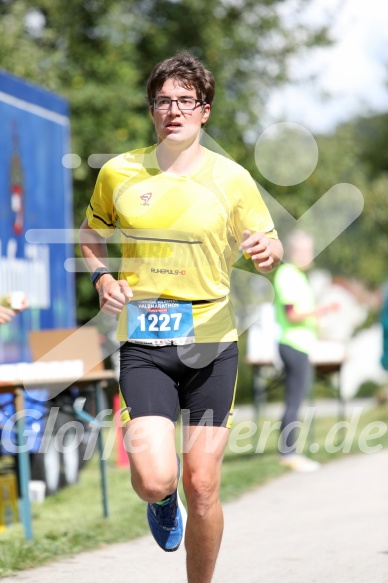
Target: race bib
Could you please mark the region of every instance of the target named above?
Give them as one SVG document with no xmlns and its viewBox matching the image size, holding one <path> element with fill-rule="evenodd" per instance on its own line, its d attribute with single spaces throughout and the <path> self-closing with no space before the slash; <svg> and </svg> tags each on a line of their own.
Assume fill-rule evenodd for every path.
<svg viewBox="0 0 388 583">
<path fill-rule="evenodd" d="M 195 342 L 192 309 L 192 303 L 178 300 L 160 299 L 143 300 L 133 301 L 127 304 L 127 319 L 128 341 L 155 345 L 178 344 L 189 344 Z"/>
</svg>

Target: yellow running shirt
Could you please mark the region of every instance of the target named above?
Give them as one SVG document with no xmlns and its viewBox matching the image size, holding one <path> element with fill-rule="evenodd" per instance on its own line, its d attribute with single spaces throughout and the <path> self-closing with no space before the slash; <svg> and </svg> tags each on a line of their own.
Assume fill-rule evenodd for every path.
<svg viewBox="0 0 388 583">
<path fill-rule="evenodd" d="M 156 155 L 156 145 L 117 156 L 105 164 L 100 171 L 87 213 L 88 225 L 106 239 L 118 228 L 122 246 L 122 262 L 118 279 L 126 279 L 134 294 L 134 300 L 158 298 L 192 301 L 195 342 L 227 342 L 237 340 L 235 321 L 229 295 L 229 285 L 232 266 L 237 258 L 244 230 L 266 232 L 269 238 L 278 238 L 272 219 L 250 174 L 235 162 L 204 148 L 205 156 L 203 164 L 189 175 L 177 175 L 160 170 Z M 125 307 L 119 318 L 117 340 L 127 341 L 127 316 Z"/>
</svg>

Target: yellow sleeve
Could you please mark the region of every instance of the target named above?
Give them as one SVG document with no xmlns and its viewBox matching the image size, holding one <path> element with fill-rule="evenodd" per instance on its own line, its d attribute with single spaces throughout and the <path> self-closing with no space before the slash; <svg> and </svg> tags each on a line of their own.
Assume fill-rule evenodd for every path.
<svg viewBox="0 0 388 583">
<path fill-rule="evenodd" d="M 115 186 L 114 175 L 114 169 L 107 164 L 100 169 L 96 183 L 86 214 L 89 227 L 97 231 L 102 236 L 106 238 L 110 237 L 113 233 L 117 222 L 117 217 L 114 205 L 114 197 L 113 195 Z"/>
<path fill-rule="evenodd" d="M 277 239 L 278 237 L 272 218 L 255 182 L 249 173 L 244 169 L 239 176 L 235 180 L 239 181 L 235 188 L 236 196 L 233 215 L 233 225 L 234 235 L 239 244 L 242 242 L 242 234 L 244 230 L 249 230 L 253 233 L 258 232 L 264 232 L 270 238 Z"/>
</svg>

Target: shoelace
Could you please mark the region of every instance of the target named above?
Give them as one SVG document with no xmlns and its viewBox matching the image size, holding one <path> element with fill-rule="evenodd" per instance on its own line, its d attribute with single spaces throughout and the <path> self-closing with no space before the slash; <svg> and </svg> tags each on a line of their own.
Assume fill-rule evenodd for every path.
<svg viewBox="0 0 388 583">
<path fill-rule="evenodd" d="M 153 511 L 155 515 L 166 529 L 172 529 L 176 527 L 176 505 L 172 503 L 171 498 L 167 503 L 163 505 L 157 504 L 152 504 L 151 506 Z"/>
</svg>

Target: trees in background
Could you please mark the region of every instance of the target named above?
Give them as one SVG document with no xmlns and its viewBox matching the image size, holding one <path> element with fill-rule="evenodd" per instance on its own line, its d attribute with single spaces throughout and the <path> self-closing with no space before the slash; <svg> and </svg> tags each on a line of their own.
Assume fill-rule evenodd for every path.
<svg viewBox="0 0 388 583">
<path fill-rule="evenodd" d="M 59 92 L 69 99 L 72 119 L 73 151 L 81 156 L 84 164 L 74 172 L 77 221 L 89 196 L 96 175 L 87 165 L 88 156 L 94 153 L 117 153 L 153 142 L 155 138 L 145 98 L 145 84 L 152 67 L 159 61 L 185 48 L 203 60 L 213 72 L 217 81 L 217 93 L 208 132 L 238 162 L 246 160 L 246 144 L 252 132 L 257 132 L 269 90 L 288 79 L 287 58 L 300 50 L 328 43 L 328 33 L 324 27 L 307 27 L 297 15 L 309 4 L 309 0 L 181 0 L 68 0 L 62 3 L 55 0 L 0 0 L 0 35 L 5 41 L 0 48 L 0 64 L 4 69 Z"/>
<path fill-rule="evenodd" d="M 364 208 L 362 214 L 334 241 L 316 258 L 315 266 L 328 269 L 334 274 L 362 280 L 371 287 L 375 287 L 388 280 L 387 258 L 388 254 L 388 125 L 388 114 L 380 114 L 364 118 L 360 118 L 337 127 L 335 132 L 329 135 L 316 136 L 319 152 L 318 166 L 306 181 L 292 187 L 279 187 L 269 183 L 262 177 L 258 179 L 294 217 L 298 218 L 307 210 L 328 190 L 334 185 L 340 183 L 349 183 L 355 185 L 362 193 L 364 200 Z"/>
</svg>

